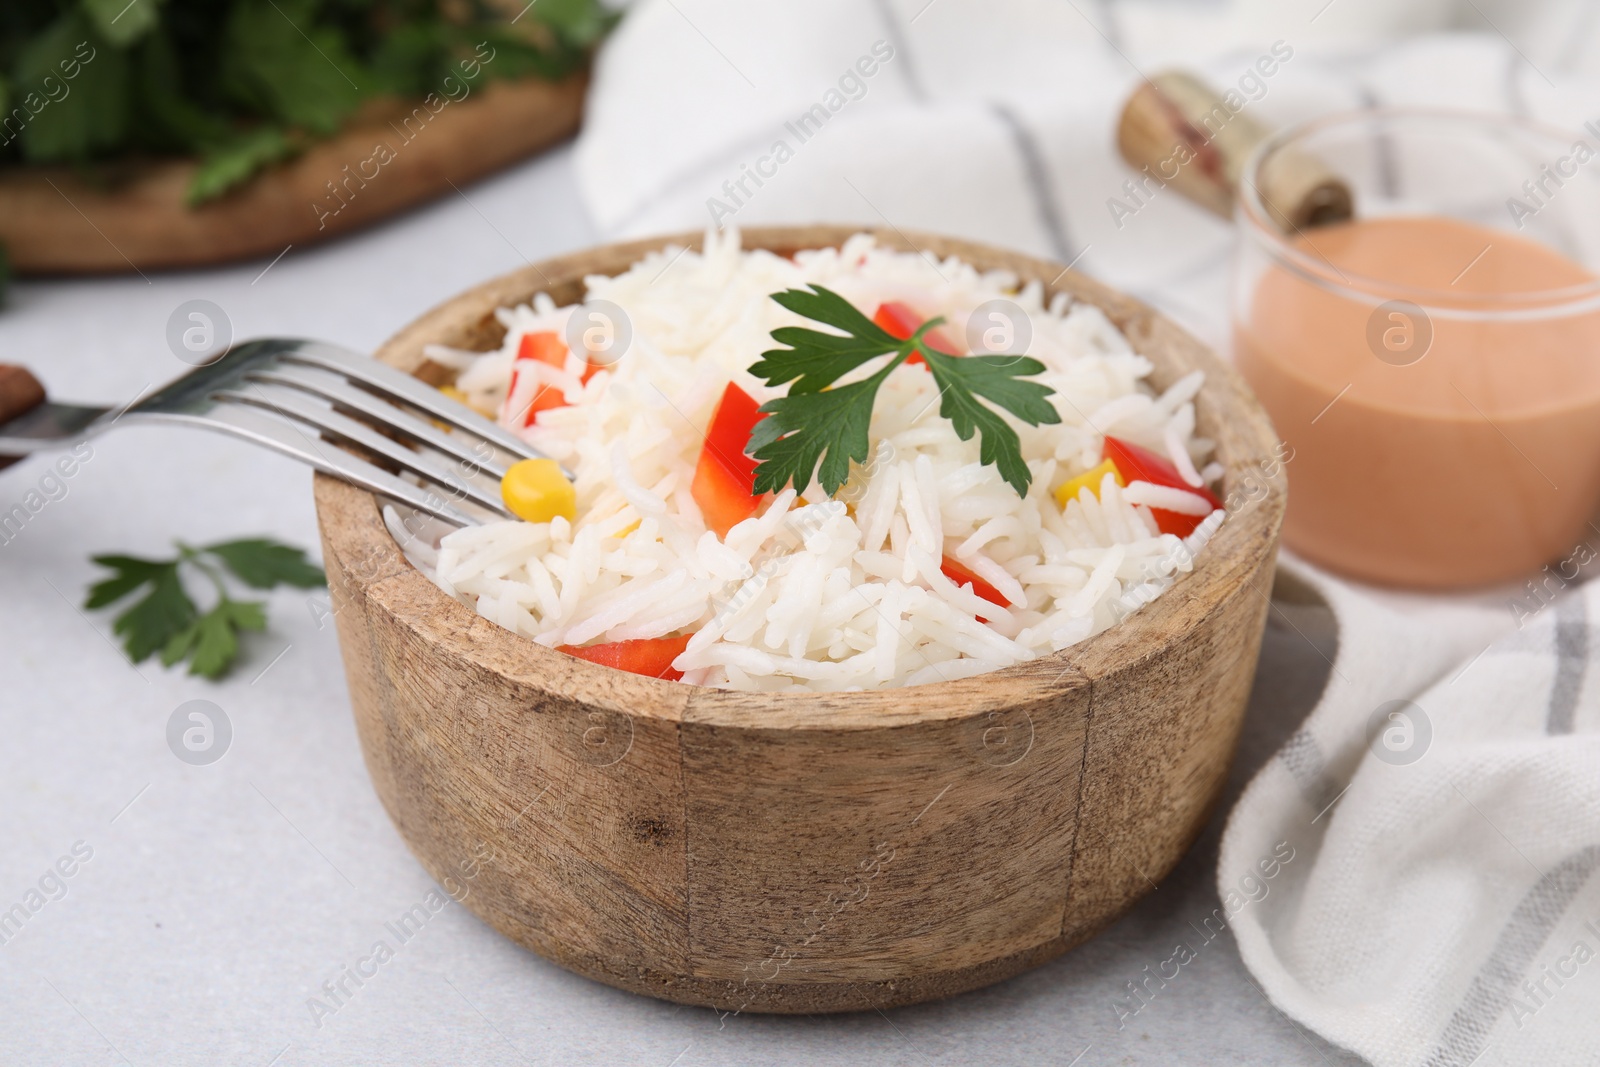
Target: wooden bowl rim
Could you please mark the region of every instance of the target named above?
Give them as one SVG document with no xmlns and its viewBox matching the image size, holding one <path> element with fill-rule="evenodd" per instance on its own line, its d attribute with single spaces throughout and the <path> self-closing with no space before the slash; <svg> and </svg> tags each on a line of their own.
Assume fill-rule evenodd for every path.
<svg viewBox="0 0 1600 1067">
<path fill-rule="evenodd" d="M 981 270 L 1010 269 L 1024 282 L 1037 278 L 1045 285 L 1046 300 L 1057 291 L 1100 307 L 1156 367 L 1151 377 L 1159 389 L 1175 377 L 1149 349 L 1164 344 L 1207 375 L 1196 401 L 1198 426 L 1216 441 L 1226 498 L 1248 474 L 1262 495 L 1224 521 L 1190 573 L 1179 576 L 1158 598 L 1096 636 L 1047 656 L 966 679 L 867 692 L 747 692 L 722 690 L 637 676 L 567 656 L 490 622 L 441 590 L 406 560 L 382 521 L 379 500 L 368 492 L 318 473 L 314 486 L 326 551 L 347 571 L 358 558 L 364 565 L 350 575 L 352 589 L 416 636 L 487 672 L 528 688 L 623 715 L 734 729 L 772 731 L 893 729 L 1015 711 L 1118 674 L 1181 640 L 1193 625 L 1226 599 L 1275 552 L 1286 499 L 1285 478 L 1272 453 L 1278 441 L 1266 414 L 1235 371 L 1200 342 L 1150 307 L 1060 265 L 970 241 L 896 229 L 820 225 L 748 228 L 742 232 L 742 248 L 780 252 L 837 246 L 854 233 L 870 233 L 884 246 L 956 256 Z M 423 344 L 456 342 L 466 330 L 490 330 L 494 311 L 597 274 L 619 274 L 647 253 L 667 247 L 700 248 L 702 233 L 679 233 L 604 245 L 556 256 L 480 284 L 430 309 L 384 343 L 374 356 L 411 373 L 424 366 Z"/>
</svg>

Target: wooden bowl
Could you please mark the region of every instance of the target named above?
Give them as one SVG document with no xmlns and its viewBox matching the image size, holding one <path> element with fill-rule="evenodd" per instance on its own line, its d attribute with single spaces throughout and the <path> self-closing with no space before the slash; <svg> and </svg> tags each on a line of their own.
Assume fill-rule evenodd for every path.
<svg viewBox="0 0 1600 1067">
<path fill-rule="evenodd" d="M 975 678 L 879 692 L 815 694 L 729 692 L 634 676 L 563 655 L 499 628 L 447 596 L 407 562 L 385 528 L 374 496 L 319 475 L 314 486 L 337 625 L 364 755 L 378 793 L 408 845 L 443 887 L 497 930 L 566 968 L 626 990 L 728 1010 L 804 1013 L 880 1008 L 941 997 L 993 983 L 1054 957 L 1108 925 L 1171 869 L 1202 828 L 1227 774 L 1259 651 L 1285 494 L 1269 420 L 1232 370 L 1153 310 L 1054 264 L 960 240 L 878 231 L 884 245 L 957 255 L 980 268 L 1006 268 L 1103 308 L 1153 364 L 1158 388 L 1199 367 L 1208 375 L 1197 400 L 1198 433 L 1214 439 L 1234 509 L 1187 576 L 1111 630 L 1056 654 Z M 409 371 L 422 367 L 425 342 L 480 349 L 498 345 L 502 331 L 490 313 L 546 290 L 560 304 L 580 301 L 584 276 L 622 271 L 652 248 L 699 241 L 687 235 L 603 247 L 550 260 L 484 284 L 429 312 L 383 346 L 378 357 Z M 784 253 L 842 243 L 853 227 L 788 227 L 745 231 L 745 245 Z"/>
</svg>

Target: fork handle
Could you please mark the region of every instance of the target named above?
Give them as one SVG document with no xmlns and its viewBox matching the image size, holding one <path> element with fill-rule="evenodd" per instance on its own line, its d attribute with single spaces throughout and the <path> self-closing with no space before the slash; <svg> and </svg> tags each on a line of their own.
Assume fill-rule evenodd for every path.
<svg viewBox="0 0 1600 1067">
<path fill-rule="evenodd" d="M 44 402 L 46 398 L 45 389 L 35 376 L 25 368 L 17 365 L 0 364 L 0 425 L 31 410 Z M 9 466 L 23 457 L 0 456 L 0 469 Z"/>
</svg>

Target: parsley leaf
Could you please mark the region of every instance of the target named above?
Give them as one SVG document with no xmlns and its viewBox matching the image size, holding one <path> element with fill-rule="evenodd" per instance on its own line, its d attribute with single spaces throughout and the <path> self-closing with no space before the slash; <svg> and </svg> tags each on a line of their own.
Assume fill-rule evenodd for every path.
<svg viewBox="0 0 1600 1067">
<path fill-rule="evenodd" d="M 176 562 L 152 571 L 148 580 L 149 590 L 140 600 L 117 616 L 113 623 L 113 632 L 123 638 L 124 648 L 132 662 L 141 662 L 163 647 L 176 635 L 185 629 L 193 620 L 196 610 L 183 587 Z"/>
<path fill-rule="evenodd" d="M 262 125 L 254 129 L 218 142 L 206 149 L 186 193 L 186 200 L 192 206 L 217 197 L 246 181 L 263 168 L 292 156 L 297 149 L 284 130 L 272 125 Z"/>
<path fill-rule="evenodd" d="M 197 549 L 178 543 L 178 556 L 164 561 L 121 555 L 94 556 L 92 561 L 113 573 L 91 587 L 84 606 L 89 609 L 105 608 L 144 590 L 144 595 L 113 618 L 113 627 L 130 659 L 137 664 L 159 653 L 162 664 L 171 667 L 187 659 L 190 674 L 213 679 L 223 676 L 238 657 L 240 632 L 266 630 L 265 606 L 261 602 L 233 600 L 223 574 L 227 573 L 251 588 L 268 589 L 281 585 L 306 588 L 324 584 L 324 575 L 298 549 L 266 538 L 252 538 L 221 543 Z M 182 581 L 185 567 L 211 580 L 217 595 L 210 609 L 200 612 Z"/>
<path fill-rule="evenodd" d="M 868 427 L 877 390 L 890 371 L 906 357 L 902 354 L 868 379 L 824 392 L 799 393 L 767 403 L 760 410 L 771 414 L 756 424 L 747 449 L 760 460 L 755 472 L 754 492 L 774 492 L 791 482 L 803 493 L 814 471 L 825 490 L 831 495 L 848 479 L 850 461 L 864 462 L 869 452 Z"/>
<path fill-rule="evenodd" d="M 814 283 L 809 290 L 790 289 L 771 296 L 786 309 L 843 332 L 829 333 L 802 327 L 782 327 L 771 332 L 774 341 L 790 347 L 767 351 L 748 371 L 772 387 L 792 382 L 786 396 L 766 402 L 759 410 L 768 415 L 753 430 L 746 452 L 758 460 L 753 490 L 773 493 L 789 483 L 804 493 L 814 473 L 826 493 L 833 494 L 848 480 L 850 461 L 865 462 L 869 451 L 868 433 L 874 400 L 884 379 L 914 353 L 921 354 L 940 391 L 942 416 L 950 420 L 962 441 L 981 433 L 980 462 L 994 466 L 1020 496 L 1025 496 L 1032 479 L 1015 430 L 990 404 L 1031 425 L 1059 423 L 1060 417 L 1048 399 L 1054 389 L 1023 378 L 1046 370 L 1037 359 L 1008 355 L 948 356 L 929 347 L 922 338 L 944 319 L 931 319 L 904 342 L 890 335 L 838 294 Z M 841 377 L 886 354 L 893 357 L 868 377 L 842 386 L 834 385 Z"/>
<path fill-rule="evenodd" d="M 847 332 L 843 336 L 800 327 L 781 327 L 772 333 L 773 340 L 792 347 L 764 352 L 761 360 L 749 368 L 750 372 L 774 386 L 798 378 L 789 391 L 790 395 L 817 392 L 871 358 L 902 349 L 909 355 L 911 342 L 901 342 L 875 324 L 841 296 L 821 286 L 812 285 L 813 292 L 794 289 L 771 295 L 773 300 L 788 310 Z"/>
<path fill-rule="evenodd" d="M 315 23 L 316 5 L 305 0 L 240 0 L 234 4 L 224 43 L 232 59 L 222 76 L 222 89 L 233 101 L 326 136 L 334 132 L 362 101 L 360 83 L 366 72 L 346 49 L 340 33 Z"/>
<path fill-rule="evenodd" d="M 303 588 L 320 587 L 326 583 L 323 571 L 308 561 L 303 550 L 268 539 L 245 539 L 206 546 L 201 551 L 217 557 L 235 576 L 253 588 L 268 589 L 280 584 Z"/>
<path fill-rule="evenodd" d="M 263 605 L 258 602 L 236 601 L 222 598 L 210 611 L 198 617 L 191 626 L 171 640 L 162 652 L 162 664 L 169 667 L 188 657 L 190 673 L 215 680 L 225 673 L 238 653 L 238 631 L 265 631 L 266 619 Z"/>
<path fill-rule="evenodd" d="M 91 587 L 85 607 L 89 609 L 101 608 L 122 598 L 148 582 L 153 581 L 162 572 L 176 565 L 171 561 L 155 561 L 120 555 L 102 555 L 91 558 L 93 562 L 115 572 L 112 577 L 103 580 Z"/>
<path fill-rule="evenodd" d="M 971 440 L 975 428 L 981 433 L 980 462 L 996 466 L 1001 475 L 1022 496 L 1026 496 L 1032 475 L 1022 457 L 1019 438 L 1015 430 L 994 411 L 977 400 L 980 395 L 1032 425 L 1060 423 L 1059 415 L 1046 398 L 1055 391 L 1037 382 L 1021 381 L 1020 376 L 1041 373 L 1046 367 L 1036 359 L 1003 355 L 949 357 L 923 346 L 923 355 L 941 393 L 941 415 L 951 421 L 960 440 Z"/>
</svg>

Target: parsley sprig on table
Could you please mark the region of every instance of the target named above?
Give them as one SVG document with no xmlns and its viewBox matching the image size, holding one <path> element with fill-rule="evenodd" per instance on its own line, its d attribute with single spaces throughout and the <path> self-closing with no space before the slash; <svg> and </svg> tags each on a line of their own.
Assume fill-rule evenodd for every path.
<svg viewBox="0 0 1600 1067">
<path fill-rule="evenodd" d="M 177 557 L 164 561 L 121 555 L 97 555 L 92 561 L 114 573 L 91 587 L 85 608 L 103 608 L 143 590 L 145 594 L 115 617 L 113 627 L 130 659 L 137 664 L 159 653 L 162 664 L 168 667 L 187 659 L 190 673 L 215 680 L 227 672 L 238 655 L 240 632 L 266 629 L 265 603 L 232 598 L 225 574 L 251 588 L 266 590 L 281 585 L 309 589 L 325 584 L 325 576 L 298 548 L 256 537 L 195 548 L 176 541 Z M 187 568 L 210 580 L 217 596 L 211 607 L 202 613 L 187 591 L 182 576 Z"/>
<path fill-rule="evenodd" d="M 1031 425 L 1059 423 L 1060 417 L 1048 399 L 1054 389 L 1026 378 L 1046 370 L 1040 360 L 1014 355 L 949 356 L 930 347 L 923 338 L 945 320 L 931 319 L 904 341 L 891 336 L 838 294 L 814 283 L 809 289 L 789 289 L 771 296 L 783 308 L 843 332 L 828 333 L 803 327 L 780 327 L 772 332 L 773 340 L 791 347 L 768 351 L 748 370 L 774 387 L 793 381 L 786 396 L 768 402 L 758 409 L 769 416 L 756 424 L 746 451 L 756 459 L 755 492 L 775 492 L 790 484 L 803 494 L 814 473 L 824 490 L 832 495 L 848 480 L 850 461 L 865 462 L 869 451 L 868 431 L 876 393 L 892 371 L 916 352 L 925 362 L 940 393 L 940 415 L 950 420 L 962 441 L 981 433 L 980 460 L 995 467 L 1020 496 L 1026 496 L 1032 475 L 1022 457 L 1019 436 L 990 403 Z M 838 379 L 882 356 L 892 356 L 870 376 L 836 387 Z"/>
</svg>

